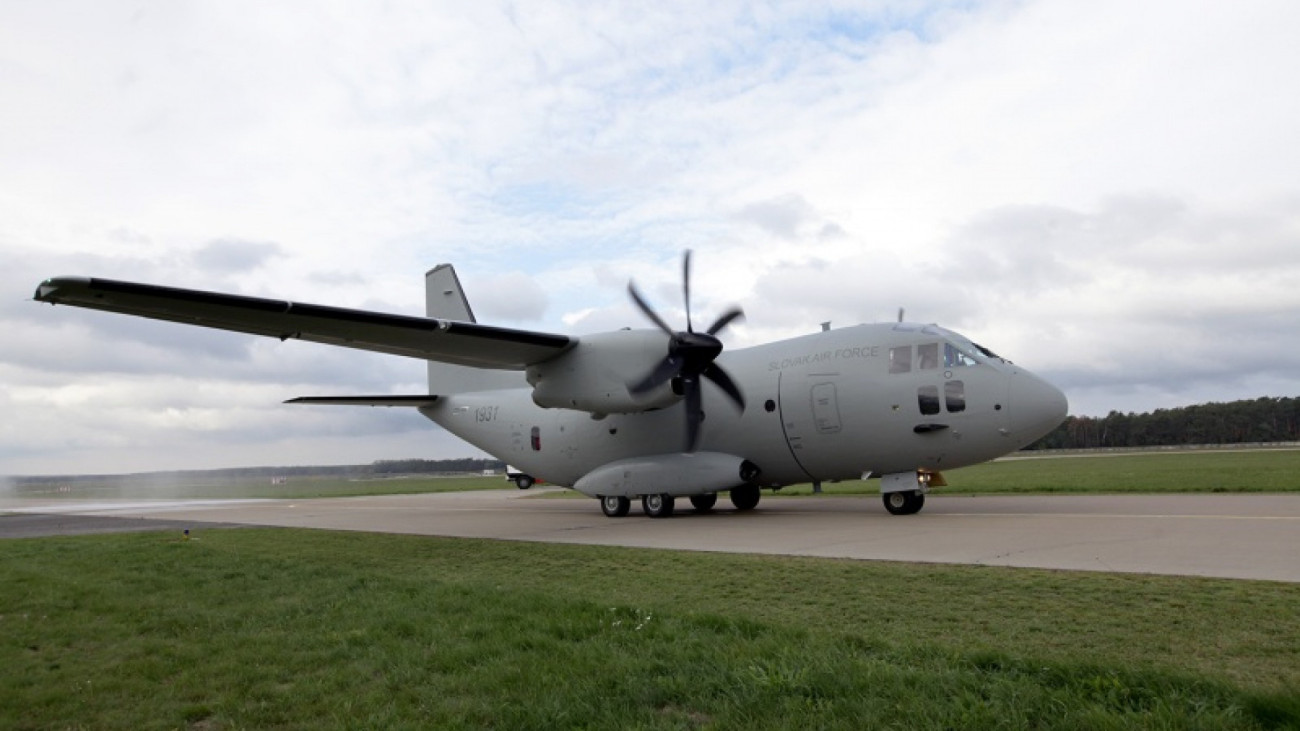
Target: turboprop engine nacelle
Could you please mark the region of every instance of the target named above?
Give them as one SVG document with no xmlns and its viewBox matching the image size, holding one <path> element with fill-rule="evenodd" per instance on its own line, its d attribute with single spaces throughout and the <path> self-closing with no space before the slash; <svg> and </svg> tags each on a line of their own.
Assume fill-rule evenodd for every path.
<svg viewBox="0 0 1300 731">
<path fill-rule="evenodd" d="M 660 455 L 626 459 L 607 464 L 585 475 L 575 483 L 574 489 L 591 497 L 611 495 L 629 497 L 650 494 L 667 494 L 673 496 L 688 496 L 720 491 L 751 483 L 758 478 L 761 470 L 753 463 L 734 455 L 712 452 L 699 452 Z"/>
<path fill-rule="evenodd" d="M 636 397 L 629 393 L 628 384 L 640 381 L 666 355 L 668 348 L 668 335 L 656 330 L 622 330 L 580 337 L 577 345 L 555 358 L 529 367 L 526 372 L 527 381 L 533 386 L 533 401 L 544 408 L 575 409 L 599 414 L 639 412 L 672 405 L 682 398 L 667 384 Z"/>
</svg>

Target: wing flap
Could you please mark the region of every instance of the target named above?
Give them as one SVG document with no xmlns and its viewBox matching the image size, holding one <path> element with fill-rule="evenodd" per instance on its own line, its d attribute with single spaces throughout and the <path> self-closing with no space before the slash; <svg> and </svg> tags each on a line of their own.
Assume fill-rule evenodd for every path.
<svg viewBox="0 0 1300 731">
<path fill-rule="evenodd" d="M 296 339 L 389 354 L 483 368 L 518 370 L 548 359 L 568 349 L 575 341 L 569 336 L 436 319 L 341 308 L 97 278 L 61 277 L 44 281 L 36 291 L 35 300 L 212 328 L 285 339 Z"/>
</svg>

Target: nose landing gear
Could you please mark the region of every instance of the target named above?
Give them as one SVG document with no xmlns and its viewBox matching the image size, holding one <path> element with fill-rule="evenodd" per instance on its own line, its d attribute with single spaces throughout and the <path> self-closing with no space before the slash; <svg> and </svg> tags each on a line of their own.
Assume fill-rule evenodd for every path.
<svg viewBox="0 0 1300 731">
<path fill-rule="evenodd" d="M 923 507 L 925 500 L 925 494 L 919 491 L 901 491 L 882 494 L 883 503 L 888 512 L 894 515 L 910 515 L 919 512 Z"/>
</svg>

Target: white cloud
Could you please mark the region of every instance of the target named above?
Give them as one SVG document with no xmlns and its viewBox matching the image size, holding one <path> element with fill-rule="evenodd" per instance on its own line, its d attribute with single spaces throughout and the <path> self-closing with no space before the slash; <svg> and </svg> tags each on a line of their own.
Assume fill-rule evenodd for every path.
<svg viewBox="0 0 1300 731">
<path fill-rule="evenodd" d="M 895 315 L 948 324 L 1066 385 L 1076 411 L 1095 413 L 1300 391 L 1295 350 L 1284 337 L 1300 322 L 1300 192 L 1299 97 L 1293 93 L 1300 5 L 1264 0 L 1237 2 L 993 0 L 976 3 L 662 3 L 655 6 L 541 4 L 391 5 L 28 3 L 0 7 L 0 255 L 5 259 L 0 401 L 24 428 L 0 433 L 0 472 L 141 469 L 170 459 L 196 466 L 292 461 L 286 455 L 430 456 L 417 442 L 392 438 L 370 409 L 318 417 L 353 434 L 316 434 L 311 417 L 281 415 L 276 402 L 305 388 L 344 393 L 421 387 L 421 363 L 293 343 L 277 343 L 23 303 L 39 280 L 55 274 L 85 274 L 417 314 L 423 311 L 422 273 L 436 262 L 456 262 L 480 319 L 562 333 L 646 324 L 623 291 L 632 276 L 667 320 L 681 322 L 680 250 L 696 250 L 693 312 L 703 322 L 739 302 L 749 319 L 727 332 L 730 347 Z M 114 403 L 110 434 L 64 439 L 87 421 L 85 391 Z M 432 428 L 426 450 L 469 453 Z M 302 437 L 259 438 L 247 420 Z"/>
</svg>

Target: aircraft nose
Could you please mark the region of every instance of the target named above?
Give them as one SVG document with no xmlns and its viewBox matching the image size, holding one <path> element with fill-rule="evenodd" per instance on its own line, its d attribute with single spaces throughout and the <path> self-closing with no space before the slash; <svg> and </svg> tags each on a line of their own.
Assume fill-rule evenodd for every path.
<svg viewBox="0 0 1300 731">
<path fill-rule="evenodd" d="M 1009 386 L 1010 405 L 1009 422 L 1012 437 L 1024 447 L 1052 431 L 1066 418 L 1068 407 L 1067 399 L 1063 392 L 1048 382 L 1029 372 L 1021 370 L 1011 376 Z"/>
</svg>

